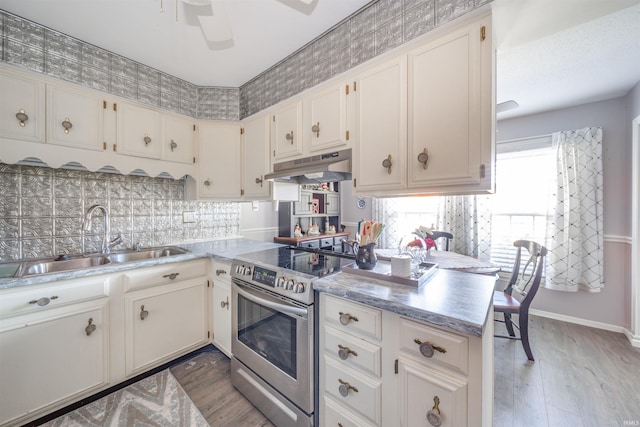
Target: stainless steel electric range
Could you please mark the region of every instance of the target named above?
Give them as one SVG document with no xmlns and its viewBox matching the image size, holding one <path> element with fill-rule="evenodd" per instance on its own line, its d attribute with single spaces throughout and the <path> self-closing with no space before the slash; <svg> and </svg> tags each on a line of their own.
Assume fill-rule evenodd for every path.
<svg viewBox="0 0 640 427">
<path fill-rule="evenodd" d="M 316 403 L 314 371 L 315 364 L 314 299 L 313 280 L 339 271 L 345 265 L 354 261 L 343 256 L 314 252 L 293 247 L 281 247 L 242 255 L 234 259 L 232 266 L 232 343 L 231 382 L 239 390 L 277 426 L 313 426 Z"/>
</svg>

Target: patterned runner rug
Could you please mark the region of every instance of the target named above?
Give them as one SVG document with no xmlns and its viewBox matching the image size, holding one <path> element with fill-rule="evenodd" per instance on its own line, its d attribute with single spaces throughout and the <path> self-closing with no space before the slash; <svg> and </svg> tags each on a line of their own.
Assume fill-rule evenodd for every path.
<svg viewBox="0 0 640 427">
<path fill-rule="evenodd" d="M 102 427 L 106 426 L 139 427 L 209 427 L 208 423 L 168 369 L 135 383 L 55 419 L 43 425 L 49 427 L 59 426 L 70 427 Z"/>
</svg>

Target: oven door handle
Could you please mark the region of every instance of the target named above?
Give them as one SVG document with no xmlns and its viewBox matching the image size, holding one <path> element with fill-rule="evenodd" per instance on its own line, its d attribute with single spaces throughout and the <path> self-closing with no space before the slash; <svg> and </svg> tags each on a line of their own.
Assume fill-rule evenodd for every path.
<svg viewBox="0 0 640 427">
<path fill-rule="evenodd" d="M 252 292 L 241 288 L 241 285 L 234 283 L 236 285 L 236 289 L 239 294 L 251 301 L 256 303 L 283 313 L 291 315 L 296 315 L 307 319 L 307 309 L 297 307 L 279 303 L 267 300 L 256 295 Z"/>
</svg>

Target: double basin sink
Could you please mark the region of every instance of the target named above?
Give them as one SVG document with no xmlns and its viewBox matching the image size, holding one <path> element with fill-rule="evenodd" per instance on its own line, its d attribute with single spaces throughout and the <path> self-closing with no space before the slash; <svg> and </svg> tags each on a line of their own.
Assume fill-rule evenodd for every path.
<svg viewBox="0 0 640 427">
<path fill-rule="evenodd" d="M 184 254 L 188 253 L 188 250 L 174 246 L 163 246 L 165 247 L 148 248 L 123 252 L 116 252 L 104 255 L 99 254 L 84 256 L 62 257 L 20 262 L 12 277 L 24 277 L 40 275 L 44 274 L 64 272 L 108 265 L 114 263 L 122 263 L 152 259 Z"/>
</svg>

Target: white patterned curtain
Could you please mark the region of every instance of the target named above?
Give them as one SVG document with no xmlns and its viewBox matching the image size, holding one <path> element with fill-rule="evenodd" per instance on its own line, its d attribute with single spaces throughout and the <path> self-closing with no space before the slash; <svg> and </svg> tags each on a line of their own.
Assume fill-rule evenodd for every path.
<svg viewBox="0 0 640 427">
<path fill-rule="evenodd" d="M 374 221 L 384 224 L 385 226 L 378 240 L 377 247 L 380 248 L 397 248 L 400 238 L 398 228 L 398 212 L 395 208 L 394 204 L 390 201 L 393 199 L 377 198 L 372 198 L 372 213 Z"/>
<path fill-rule="evenodd" d="M 553 193 L 547 229 L 547 247 L 549 251 L 546 263 L 546 288 L 565 291 L 584 290 L 590 292 L 598 292 L 604 286 L 603 273 L 603 178 L 602 155 L 602 129 L 597 126 L 578 130 L 558 132 L 552 135 L 552 143 L 557 156 L 557 187 Z"/>
<path fill-rule="evenodd" d="M 440 198 L 438 210 L 436 230 L 451 232 L 454 236 L 450 245 L 450 251 L 474 257 L 486 261 L 490 260 L 491 236 L 491 209 L 490 196 L 484 195 L 470 195 L 466 196 L 445 196 Z"/>
</svg>

